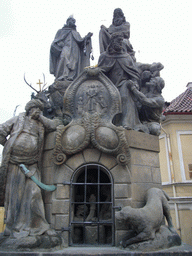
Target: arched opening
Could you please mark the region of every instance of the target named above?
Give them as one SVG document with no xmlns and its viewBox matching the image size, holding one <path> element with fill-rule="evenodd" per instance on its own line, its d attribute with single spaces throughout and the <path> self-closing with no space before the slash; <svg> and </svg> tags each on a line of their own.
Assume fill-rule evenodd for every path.
<svg viewBox="0 0 192 256">
<path fill-rule="evenodd" d="M 97 244 L 102 245 L 114 245 L 114 223 L 113 200 L 113 184 L 112 177 L 110 173 L 107 169 L 100 165 L 96 164 L 87 164 L 89 165 L 84 165 L 77 169 L 74 174 L 71 181 L 71 189 L 70 212 L 70 235 L 69 239 L 70 245 L 93 245 Z"/>
</svg>

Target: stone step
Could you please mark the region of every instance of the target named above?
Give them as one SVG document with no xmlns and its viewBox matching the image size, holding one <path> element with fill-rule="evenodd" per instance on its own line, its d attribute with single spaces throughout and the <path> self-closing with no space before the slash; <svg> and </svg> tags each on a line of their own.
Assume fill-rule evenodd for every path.
<svg viewBox="0 0 192 256">
<path fill-rule="evenodd" d="M 4 251 L 0 251 L 0 256 L 52 256 L 50 255 L 57 256 L 85 256 L 87 255 L 94 256 L 144 256 L 191 256 L 192 254 L 192 246 L 184 244 L 183 245 L 160 251 L 152 252 L 137 252 L 129 251 L 121 249 L 114 247 L 71 247 L 60 250 L 54 251 L 40 251 L 36 251 L 28 249 L 27 251 L 7 251 L 9 250 Z"/>
</svg>

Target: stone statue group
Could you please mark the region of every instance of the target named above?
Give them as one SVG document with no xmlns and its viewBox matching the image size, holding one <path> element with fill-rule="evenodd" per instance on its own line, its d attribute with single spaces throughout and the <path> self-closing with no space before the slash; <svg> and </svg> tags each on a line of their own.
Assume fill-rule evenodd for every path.
<svg viewBox="0 0 192 256">
<path fill-rule="evenodd" d="M 2 237 L 21 239 L 31 236 L 39 236 L 43 235 L 57 238 L 56 232 L 52 230 L 46 220 L 41 190 L 31 177 L 35 177 L 41 181 L 41 158 L 43 151 L 44 137 L 45 133 L 55 131 L 59 124 L 66 124 L 62 115 L 63 111 L 62 99 L 66 89 L 80 74 L 85 68 L 90 65 L 91 48 L 91 39 L 92 33 L 88 33 L 83 39 L 77 31 L 74 17 L 69 17 L 63 27 L 57 33 L 50 49 L 50 73 L 55 76 L 55 82 L 49 87 L 50 101 L 55 112 L 51 119 L 43 115 L 44 104 L 38 97 L 29 101 L 25 108 L 26 112 L 12 118 L 6 122 L 0 125 L 0 142 L 4 147 L 3 156 L 0 174 L 1 198 L 1 206 L 4 200 L 5 213 L 5 220 L 6 226 Z M 98 66 L 92 69 L 98 69 L 106 75 L 118 89 L 121 100 L 121 114 L 116 116 L 114 120 L 114 125 L 121 126 L 127 129 L 132 129 L 154 135 L 160 135 L 160 120 L 164 104 L 164 100 L 161 94 L 164 85 L 164 81 L 160 76 L 160 72 L 163 68 L 162 63 L 144 64 L 136 62 L 135 53 L 129 40 L 130 36 L 130 24 L 126 21 L 122 10 L 118 8 L 114 10 L 113 20 L 112 25 L 108 28 L 101 26 L 99 37 L 100 47 L 100 56 L 98 62 Z M 29 171 L 26 175 L 23 171 L 19 164 L 24 164 Z M 90 88 L 88 92 L 90 99 L 95 92 L 95 88 Z M 100 107 L 106 107 L 105 102 L 100 97 Z M 171 217 L 167 212 L 167 218 L 172 229 Z M 90 109 L 95 108 L 90 102 Z M 81 104 L 81 99 L 79 98 L 79 107 Z M 124 241 L 125 246 L 129 243 Z"/>
<path fill-rule="evenodd" d="M 120 125 L 127 129 L 132 129 L 155 135 L 160 135 L 160 120 L 164 104 L 164 100 L 161 94 L 164 85 L 164 81 L 160 76 L 160 72 L 163 68 L 162 63 L 144 64 L 136 62 L 135 53 L 129 40 L 130 36 L 130 24 L 126 20 L 122 10 L 118 8 L 114 10 L 112 25 L 108 28 L 102 25 L 99 33 L 100 55 L 98 62 L 98 66 L 113 83 L 118 89 L 121 97 L 122 111 L 121 116 L 117 117 L 115 121 L 115 125 Z M 66 84 L 70 81 L 74 81 L 85 67 L 89 65 L 89 60 L 91 52 L 91 39 L 92 33 L 88 33 L 83 39 L 76 30 L 75 19 L 70 16 L 63 28 L 58 31 L 51 46 L 50 55 L 50 73 L 55 76 L 55 83 L 51 88 L 58 92 L 57 84 Z"/>
</svg>

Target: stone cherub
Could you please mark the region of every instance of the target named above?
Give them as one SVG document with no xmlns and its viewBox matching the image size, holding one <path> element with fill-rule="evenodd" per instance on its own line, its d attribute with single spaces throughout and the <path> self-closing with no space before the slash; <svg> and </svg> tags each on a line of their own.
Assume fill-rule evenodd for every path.
<svg viewBox="0 0 192 256">
<path fill-rule="evenodd" d="M 0 144 L 4 145 L 2 164 L 0 169 L 1 183 L 1 188 L 5 188 L 5 199 L 4 203 L 5 211 L 5 223 L 6 225 L 4 235 L 8 237 L 12 236 L 19 239 L 29 236 L 35 236 L 44 234 L 51 235 L 55 235 L 55 231 L 50 229 L 49 225 L 45 218 L 44 206 L 40 189 L 29 177 L 33 176 L 39 180 L 41 179 L 41 156 L 43 148 L 45 131 L 54 131 L 59 123 L 55 120 L 50 120 L 42 115 L 43 103 L 39 100 L 33 99 L 27 103 L 25 108 L 26 112 L 14 117 L 0 125 Z M 29 172 L 28 177 L 23 173 L 19 165 L 23 164 L 28 168 Z"/>
</svg>

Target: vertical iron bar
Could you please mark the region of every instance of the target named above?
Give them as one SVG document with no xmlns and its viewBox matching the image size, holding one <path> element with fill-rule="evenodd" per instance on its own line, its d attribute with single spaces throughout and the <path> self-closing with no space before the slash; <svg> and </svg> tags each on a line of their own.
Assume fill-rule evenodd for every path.
<svg viewBox="0 0 192 256">
<path fill-rule="evenodd" d="M 84 187 L 84 211 L 83 226 L 83 241 L 84 245 L 86 241 L 85 242 L 86 236 L 85 238 L 86 227 L 85 223 L 86 215 L 85 216 L 86 212 L 86 208 L 87 204 L 86 205 L 87 199 L 86 197 L 87 193 L 87 166 L 86 164 L 85 168 Z"/>
<path fill-rule="evenodd" d="M 95 203 L 97 207 L 97 218 L 98 220 L 96 226 L 97 224 L 97 244 L 101 244 L 101 242 L 100 231 L 102 227 L 104 233 L 104 224 L 101 223 L 100 216 L 99 216 L 101 205 L 101 196 L 100 198 L 101 188 L 105 185 L 103 185 L 102 181 L 105 182 L 106 186 L 110 186 L 111 200 L 107 203 L 112 205 L 111 213 L 112 217 L 112 222 L 110 221 L 106 221 L 106 225 L 109 226 L 112 233 L 112 238 L 111 245 L 115 245 L 115 213 L 113 209 L 114 203 L 114 189 L 113 178 L 111 174 L 105 167 L 101 167 L 100 165 L 96 164 L 87 164 L 82 167 L 82 166 L 76 170 L 70 183 L 70 202 L 69 215 L 70 213 L 69 220 L 69 245 L 73 245 L 72 232 L 72 228 L 74 228 L 72 212 L 72 210 L 77 202 L 75 200 L 75 191 L 76 183 L 74 182 L 75 176 L 76 178 L 79 173 L 80 170 L 83 175 L 83 171 L 84 173 L 84 184 L 82 181 L 81 186 L 84 186 L 84 198 L 83 202 L 84 206 L 84 210 L 83 221 L 79 223 L 81 224 L 83 228 L 83 234 L 82 240 L 83 238 L 83 244 L 87 243 L 86 238 L 86 229 L 87 225 L 92 226 L 86 222 L 86 210 L 88 202 L 87 199 L 88 174 L 90 168 L 91 170 L 96 168 L 98 177 L 97 182 L 94 183 L 90 182 L 90 185 L 96 186 L 97 188 L 97 200 Z M 108 176 L 109 180 L 110 181 L 104 180 L 101 181 L 101 172 L 103 172 Z M 95 225 L 93 221 L 92 223 L 94 225 Z"/>
<path fill-rule="evenodd" d="M 71 198 L 70 202 L 69 217 L 69 245 L 72 245 L 71 230 L 71 224 L 72 218 L 71 214 L 72 210 L 72 203 L 71 202 L 75 200 L 73 199 L 72 201 L 72 196 L 75 196 L 71 193 L 73 192 L 72 186 L 72 182 L 73 183 L 71 179 L 70 190 L 70 200 Z"/>
<path fill-rule="evenodd" d="M 113 211 L 114 207 L 113 209 L 114 203 L 114 185 L 111 179 L 111 199 L 112 207 L 111 209 L 112 213 L 111 211 L 112 217 L 112 230 L 111 228 L 112 232 L 112 244 L 114 247 L 115 243 L 115 226 L 114 213 L 114 209 Z"/>
<path fill-rule="evenodd" d="M 100 230 L 100 223 L 99 225 L 100 221 L 99 215 L 100 209 L 100 166 L 97 167 L 98 171 L 98 181 L 97 188 L 98 192 L 97 199 L 98 197 L 97 204 L 97 215 L 99 224 L 98 222 L 97 227 L 97 233 L 98 231 L 97 238 L 98 244 L 100 244 L 99 232 Z"/>
</svg>

